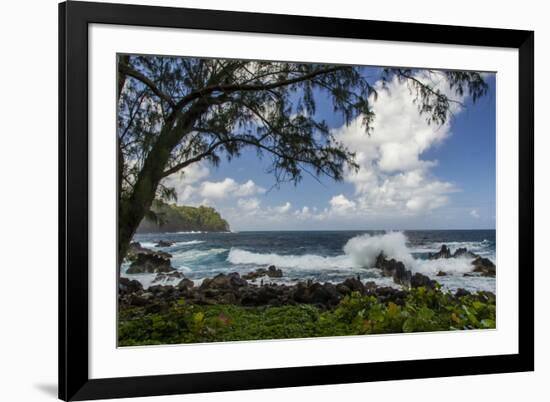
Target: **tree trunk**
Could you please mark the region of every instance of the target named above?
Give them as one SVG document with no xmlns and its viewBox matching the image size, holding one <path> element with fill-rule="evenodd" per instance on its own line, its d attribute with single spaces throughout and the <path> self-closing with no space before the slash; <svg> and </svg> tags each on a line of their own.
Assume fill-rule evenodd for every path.
<svg viewBox="0 0 550 402">
<path fill-rule="evenodd" d="M 119 190 L 118 244 L 118 274 L 120 278 L 120 267 L 127 253 L 131 241 L 140 223 L 151 207 L 159 184 L 162 179 L 172 151 L 181 141 L 184 136 L 191 131 L 196 121 L 208 108 L 208 103 L 203 100 L 198 102 L 179 118 L 174 128 L 169 124 L 163 128 L 155 144 L 150 151 L 138 176 L 131 195 L 128 199 L 121 199 Z"/>
<path fill-rule="evenodd" d="M 124 156 L 122 151 L 120 139 L 117 133 L 117 187 L 118 201 L 119 223 L 119 239 L 121 235 L 120 226 L 122 211 L 122 203 L 123 201 L 121 197 L 122 193 L 122 183 L 124 167 Z M 117 78 L 118 83 L 117 88 L 117 105 L 118 105 L 126 79 L 126 75 L 119 72 Z M 129 65 L 129 56 L 119 56 L 118 63 L 120 64 Z M 122 260 L 120 257 L 120 241 L 119 243 L 119 254 L 117 259 L 118 267 L 118 277 L 120 280 L 120 267 Z M 123 251 L 123 256 L 125 256 L 127 251 L 127 247 Z"/>
</svg>

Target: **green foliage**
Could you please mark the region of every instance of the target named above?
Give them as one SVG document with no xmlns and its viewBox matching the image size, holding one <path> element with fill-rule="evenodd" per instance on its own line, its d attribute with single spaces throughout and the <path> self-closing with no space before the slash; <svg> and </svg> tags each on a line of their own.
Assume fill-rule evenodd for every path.
<svg viewBox="0 0 550 402">
<path fill-rule="evenodd" d="M 183 206 L 178 206 L 174 204 L 167 204 L 158 200 L 154 202 L 150 215 L 148 213 L 138 229 L 138 232 L 164 232 L 187 231 L 212 231 L 217 232 L 230 230 L 229 225 L 214 208 L 202 206 L 197 207 Z"/>
<path fill-rule="evenodd" d="M 496 316 L 495 299 L 492 294 L 481 293 L 457 298 L 440 290 L 429 290 L 419 288 L 411 290 L 403 305 L 379 302 L 375 297 L 354 293 L 346 297 L 333 310 L 323 311 L 312 305 L 291 305 L 279 307 L 246 307 L 231 305 L 200 306 L 186 303 L 183 299 L 156 313 L 148 313 L 145 308 L 129 308 L 119 312 L 119 346 L 232 341 L 266 339 L 275 339 L 393 333 L 496 328 Z"/>
</svg>

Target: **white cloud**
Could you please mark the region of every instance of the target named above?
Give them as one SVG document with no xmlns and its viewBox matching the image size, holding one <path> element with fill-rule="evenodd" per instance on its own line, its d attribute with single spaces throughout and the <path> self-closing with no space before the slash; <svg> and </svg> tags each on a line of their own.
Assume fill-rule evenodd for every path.
<svg viewBox="0 0 550 402">
<path fill-rule="evenodd" d="M 281 206 L 275 207 L 275 211 L 280 214 L 285 214 L 289 212 L 292 206 L 290 202 L 287 202 Z"/>
<path fill-rule="evenodd" d="M 226 178 L 220 181 L 210 181 L 204 180 L 209 176 L 210 172 L 207 166 L 199 162 L 191 165 L 181 171 L 171 175 L 163 180 L 163 184 L 168 187 L 173 187 L 176 191 L 178 203 L 189 203 L 193 204 L 202 203 L 210 205 L 213 200 L 219 200 L 232 197 L 235 198 L 252 196 L 265 193 L 266 191 L 263 187 L 259 186 L 253 181 L 249 180 L 241 184 L 231 178 Z"/>
<path fill-rule="evenodd" d="M 225 178 L 224 180 L 217 182 L 212 182 L 208 181 L 201 183 L 199 193 L 201 197 L 208 198 L 216 198 L 214 199 L 224 198 L 229 195 L 233 192 L 237 190 L 239 186 L 236 181 L 230 178 Z"/>
<path fill-rule="evenodd" d="M 477 209 L 472 209 L 470 212 L 470 214 L 473 218 L 478 219 L 480 218 L 480 215 Z"/>
<path fill-rule="evenodd" d="M 207 198 L 220 199 L 230 197 L 246 197 L 265 193 L 265 189 L 257 185 L 251 180 L 249 180 L 243 184 L 239 184 L 233 178 L 225 178 L 224 180 L 217 182 L 206 181 L 201 183 L 199 192 L 202 197 Z"/>
<path fill-rule="evenodd" d="M 248 199 L 239 199 L 237 203 L 238 206 L 243 210 L 248 213 L 257 211 L 259 209 L 260 205 L 260 201 L 256 198 L 250 198 Z"/>
<path fill-rule="evenodd" d="M 199 162 L 188 166 L 188 167 L 183 170 L 173 174 L 164 179 L 163 183 L 165 186 L 174 188 L 176 192 L 178 202 L 184 202 L 189 200 L 197 191 L 197 188 L 193 185 L 209 176 L 210 171 L 207 166 Z"/>
<path fill-rule="evenodd" d="M 337 211 L 341 214 L 353 211 L 349 203 L 357 203 L 357 209 L 371 216 L 377 214 L 418 214 L 444 206 L 449 200 L 448 194 L 458 190 L 453 184 L 434 178 L 430 171 L 438 162 L 434 160 L 426 160 L 422 158 L 424 152 L 445 140 L 450 134 L 450 118 L 444 125 L 428 124 L 425 115 L 420 115 L 415 101 L 415 93 L 411 91 L 407 83 L 394 79 L 384 88 L 377 82 L 378 99 L 372 103 L 375 116 L 372 133 L 368 136 L 361 124 L 361 118 L 356 119 L 348 126 L 343 126 L 333 131 L 335 138 L 356 153 L 356 160 L 359 165 L 358 171 L 346 171 L 345 180 L 355 186 L 355 200 L 333 198 L 330 203 L 333 211 Z M 444 76 L 434 73 L 429 76 L 416 76 L 422 80 L 430 79 L 443 92 L 462 102 L 463 98 L 458 99 L 452 95 Z M 460 105 L 453 103 L 451 109 L 454 114 L 460 113 Z M 345 204 L 349 208 L 341 208 Z"/>
<path fill-rule="evenodd" d="M 330 199 L 329 203 L 333 211 L 337 213 L 345 213 L 352 210 L 356 208 L 356 202 L 352 201 L 347 198 L 342 194 L 335 196 Z"/>
<path fill-rule="evenodd" d="M 313 217 L 309 207 L 307 206 L 303 206 L 302 209 L 298 209 L 294 211 L 294 215 L 299 219 L 309 219 Z"/>
<path fill-rule="evenodd" d="M 234 192 L 234 196 L 244 197 L 253 195 L 257 194 L 261 194 L 265 193 L 265 189 L 261 187 L 256 185 L 252 180 L 248 180 L 247 182 L 239 186 L 238 187 Z"/>
</svg>

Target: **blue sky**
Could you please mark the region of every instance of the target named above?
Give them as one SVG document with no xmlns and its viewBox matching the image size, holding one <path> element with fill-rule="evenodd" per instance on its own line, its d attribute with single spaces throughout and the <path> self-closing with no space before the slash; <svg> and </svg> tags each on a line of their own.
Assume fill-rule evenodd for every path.
<svg viewBox="0 0 550 402">
<path fill-rule="evenodd" d="M 350 150 L 357 152 L 361 168 L 358 173 L 348 172 L 342 182 L 337 183 L 327 178 L 320 178 L 321 184 L 306 174 L 297 187 L 287 182 L 274 189 L 274 177 L 266 171 L 269 165 L 269 156 L 260 161 L 253 149 L 244 151 L 241 157 L 230 162 L 223 160 L 217 168 L 206 164 L 194 165 L 182 175 L 170 177 L 167 184 L 175 187 L 178 194 L 178 204 L 193 205 L 207 204 L 218 209 L 234 230 L 310 230 L 383 229 L 461 229 L 494 228 L 496 208 L 495 201 L 495 140 L 496 134 L 495 111 L 495 74 L 484 74 L 489 90 L 487 95 L 473 104 L 467 95 L 459 99 L 465 107 L 454 107 L 452 116 L 444 126 L 427 125 L 424 117 L 419 116 L 406 83 L 390 82 L 387 90 L 382 90 L 373 107 L 376 114 L 374 130 L 370 137 L 365 135 L 357 121 L 346 127 L 341 116 L 332 112 L 332 106 L 326 97 L 318 97 L 316 116 L 326 121 L 338 140 L 343 141 Z M 365 72 L 375 82 L 379 70 L 367 68 Z M 445 79 L 438 79 L 436 84 L 444 91 L 449 91 Z"/>
</svg>

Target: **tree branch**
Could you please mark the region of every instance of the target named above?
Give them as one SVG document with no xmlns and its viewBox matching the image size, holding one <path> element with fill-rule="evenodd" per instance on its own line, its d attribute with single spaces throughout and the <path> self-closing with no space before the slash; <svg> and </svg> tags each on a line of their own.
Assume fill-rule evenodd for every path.
<svg viewBox="0 0 550 402">
<path fill-rule="evenodd" d="M 458 100 L 452 99 L 443 94 L 440 93 L 436 91 L 428 85 L 422 82 L 416 78 L 404 72 L 400 69 L 397 69 L 397 75 L 404 78 L 412 81 L 424 88 L 429 92 L 431 93 L 439 99 L 448 102 L 450 102 L 458 104 L 462 106 L 464 106 L 464 104 Z"/>
<path fill-rule="evenodd" d="M 255 91 L 270 90 L 310 79 L 323 74 L 326 74 L 344 69 L 345 68 L 350 68 L 346 66 L 339 66 L 315 71 L 298 77 L 268 84 L 248 85 L 239 84 L 217 85 L 208 86 L 198 91 L 190 93 L 182 98 L 175 104 L 173 114 L 168 119 L 169 121 L 174 118 L 176 113 L 182 108 L 190 102 L 200 97 L 211 94 L 213 92 L 224 92 L 222 93 L 241 91 Z"/>
<path fill-rule="evenodd" d="M 261 143 L 261 140 L 267 137 L 265 134 L 261 139 L 249 139 L 242 137 L 234 137 L 221 140 L 213 144 L 204 152 L 182 162 L 163 172 L 162 177 L 166 177 L 183 169 L 193 163 L 198 162 L 208 156 L 213 154 L 216 148 L 222 145 L 233 142 L 240 142 L 247 145 L 253 146 L 266 151 L 282 159 L 289 160 L 294 160 L 299 163 L 306 164 L 310 164 L 313 162 L 306 159 L 298 158 L 296 155 L 292 156 L 288 156 L 268 146 Z M 330 173 L 320 167 L 318 167 L 321 172 L 331 178 L 336 178 Z M 209 129 L 209 133 L 216 135 L 217 139 L 221 137 Z"/>
<path fill-rule="evenodd" d="M 197 162 L 210 155 L 212 155 L 213 151 L 219 146 L 232 141 L 231 139 L 219 141 L 210 146 L 206 151 L 182 162 L 163 172 L 162 176 L 163 178 L 177 172 L 193 163 Z"/>
<path fill-rule="evenodd" d="M 127 65 L 121 64 L 119 63 L 118 69 L 119 73 L 127 75 L 136 79 L 140 81 L 144 84 L 156 95 L 162 100 L 166 102 L 174 109 L 176 105 L 174 103 L 171 98 L 161 91 L 154 82 L 139 72 L 133 69 Z"/>
</svg>

